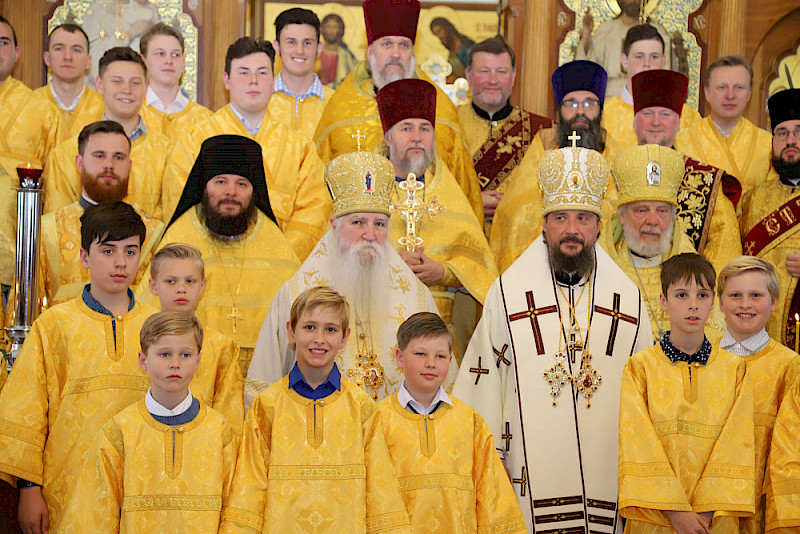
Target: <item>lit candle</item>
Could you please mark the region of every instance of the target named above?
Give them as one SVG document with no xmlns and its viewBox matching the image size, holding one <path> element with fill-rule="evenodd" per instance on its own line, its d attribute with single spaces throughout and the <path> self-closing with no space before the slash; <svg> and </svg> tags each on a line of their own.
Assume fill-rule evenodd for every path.
<svg viewBox="0 0 800 534">
<path fill-rule="evenodd" d="M 800 332 L 798 332 L 798 326 L 800 322 L 800 314 L 796 313 L 795 314 L 795 339 L 794 348 L 795 352 L 798 352 L 798 348 L 800 348 Z"/>
</svg>

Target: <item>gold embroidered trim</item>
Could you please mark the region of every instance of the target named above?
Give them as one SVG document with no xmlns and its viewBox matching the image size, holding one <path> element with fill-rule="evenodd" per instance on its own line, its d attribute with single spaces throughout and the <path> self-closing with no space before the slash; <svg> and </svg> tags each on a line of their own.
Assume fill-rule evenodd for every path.
<svg viewBox="0 0 800 534">
<path fill-rule="evenodd" d="M 347 464 L 343 465 L 330 466 L 308 465 L 270 465 L 268 475 L 269 478 L 291 479 L 362 479 L 366 478 L 366 469 L 364 465 L 360 464 Z"/>
<path fill-rule="evenodd" d="M 489 525 L 487 525 L 478 527 L 477 532 L 479 534 L 502 534 L 510 532 L 515 532 L 524 531 L 526 528 L 524 521 L 522 517 L 517 517 Z"/>
<path fill-rule="evenodd" d="M 394 529 L 398 526 L 409 525 L 408 514 L 404 511 L 397 511 L 366 518 L 366 533 L 381 532 Z"/>
<path fill-rule="evenodd" d="M 672 476 L 673 472 L 669 463 L 624 463 L 618 467 L 620 476 L 630 475 L 637 476 L 648 476 L 652 477 L 665 476 Z"/>
<path fill-rule="evenodd" d="M 324 399 L 312 402 L 306 406 L 307 437 L 308 445 L 315 449 L 321 445 L 324 439 L 324 406 L 325 404 Z"/>
<path fill-rule="evenodd" d="M 171 478 L 176 478 L 180 473 L 182 469 L 183 435 L 183 427 L 177 427 L 165 432 L 165 445 L 164 449 L 165 455 L 165 473 Z"/>
<path fill-rule="evenodd" d="M 229 522 L 237 524 L 247 528 L 255 529 L 258 533 L 262 531 L 264 518 L 261 514 L 256 514 L 243 509 L 228 507 L 226 506 L 222 514 L 222 522 Z"/>
<path fill-rule="evenodd" d="M 106 437 L 119 454 L 120 456 L 124 458 L 124 444 L 122 432 L 117 423 L 112 419 L 103 427 L 103 431 Z"/>
<path fill-rule="evenodd" d="M 756 412 L 754 415 L 754 425 L 759 426 L 766 427 L 770 429 L 774 427 L 776 416 L 774 415 Z"/>
<path fill-rule="evenodd" d="M 660 436 L 664 436 L 676 434 L 688 434 L 696 437 L 714 439 L 718 438 L 722 429 L 722 425 L 708 425 L 696 422 L 682 420 L 681 419 L 661 422 L 654 424 L 656 432 Z"/>
<path fill-rule="evenodd" d="M 43 450 L 47 438 L 41 433 L 26 427 L 22 426 L 6 421 L 0 421 L 0 435 L 4 435 L 14 439 L 26 442 Z"/>
<path fill-rule="evenodd" d="M 250 379 L 246 379 L 244 388 L 247 393 L 252 393 L 256 396 L 262 391 L 269 387 L 271 384 L 265 381 Z"/>
<path fill-rule="evenodd" d="M 731 464 L 713 463 L 706 465 L 703 475 L 704 477 L 709 476 L 727 478 L 742 478 L 753 479 L 755 475 L 753 467 L 747 467 Z"/>
<path fill-rule="evenodd" d="M 221 511 L 222 507 L 222 500 L 220 496 L 209 495 L 203 496 L 169 495 L 136 495 L 132 496 L 126 496 L 123 501 L 122 512 L 134 512 L 158 510 Z"/>
<path fill-rule="evenodd" d="M 109 389 L 125 389 L 136 390 L 145 392 L 149 386 L 149 380 L 147 376 L 135 376 L 113 375 L 111 376 L 100 376 L 68 381 L 65 385 L 62 391 L 62 395 L 78 394 Z M 120 326 L 116 331 L 120 332 L 124 329 Z"/>
<path fill-rule="evenodd" d="M 420 447 L 421 453 L 427 458 L 431 458 L 436 450 L 436 446 L 435 427 L 432 414 L 430 415 L 424 415 L 418 419 L 418 428 Z"/>
<path fill-rule="evenodd" d="M 777 482 L 772 481 L 771 488 L 772 494 L 776 496 L 781 495 L 793 494 L 800 493 L 800 480 L 789 480 L 785 481 Z"/>
<path fill-rule="evenodd" d="M 475 489 L 473 481 L 471 477 L 457 475 L 450 473 L 444 473 L 440 474 L 433 474 L 417 475 L 405 477 L 400 477 L 398 481 L 401 492 L 432 488 L 452 488 L 461 490 L 474 491 Z"/>
</svg>

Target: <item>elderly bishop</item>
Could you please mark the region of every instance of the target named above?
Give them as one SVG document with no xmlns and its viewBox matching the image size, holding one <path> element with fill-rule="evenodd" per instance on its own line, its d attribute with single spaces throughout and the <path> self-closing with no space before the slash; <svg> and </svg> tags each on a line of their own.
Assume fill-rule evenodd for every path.
<svg viewBox="0 0 800 534">
<path fill-rule="evenodd" d="M 495 445 L 508 467 L 529 532 L 560 531 L 622 532 L 622 525 L 617 513 L 617 436 L 621 375 L 628 357 L 652 344 L 649 321 L 638 289 L 597 243 L 602 202 L 609 175 L 608 165 L 600 153 L 582 148 L 565 148 L 552 151 L 541 160 L 538 173 L 543 193 L 544 231 L 489 289 L 482 316 L 462 362 L 453 393 L 480 411 L 495 435 Z"/>
</svg>

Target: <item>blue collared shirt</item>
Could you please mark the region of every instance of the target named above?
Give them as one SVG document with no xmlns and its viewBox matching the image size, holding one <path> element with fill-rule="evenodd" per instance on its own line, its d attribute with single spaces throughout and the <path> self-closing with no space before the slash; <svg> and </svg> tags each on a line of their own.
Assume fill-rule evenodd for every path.
<svg viewBox="0 0 800 534">
<path fill-rule="evenodd" d="M 702 365 L 706 365 L 711 354 L 712 350 L 712 346 L 708 339 L 704 337 L 701 347 L 696 353 L 690 355 L 685 353 L 673 345 L 670 339 L 670 331 L 667 331 L 659 342 L 666 356 L 674 363 L 679 361 L 686 362 L 690 364 L 695 363 Z"/>
<path fill-rule="evenodd" d="M 288 386 L 301 396 L 307 399 L 314 400 L 322 399 L 341 389 L 341 376 L 337 366 L 335 363 L 326 381 L 320 384 L 315 390 L 306 382 L 299 369 L 296 362 L 289 374 L 289 382 Z"/>
<path fill-rule="evenodd" d="M 111 316 L 114 320 L 112 320 L 112 332 L 114 336 L 115 350 L 116 348 L 116 318 L 113 313 L 104 306 L 90 294 L 91 284 L 85 284 L 82 295 L 83 302 L 92 310 L 98 313 Z M 132 310 L 135 304 L 134 293 L 129 287 L 127 290 L 127 294 L 129 298 L 128 312 Z"/>
<path fill-rule="evenodd" d="M 320 99 L 324 99 L 324 87 L 316 74 L 313 75 L 313 81 L 304 94 L 296 95 L 289 90 L 283 81 L 280 73 L 275 77 L 274 84 L 274 92 L 282 92 L 296 99 L 303 99 L 315 96 L 319 97 Z"/>
<path fill-rule="evenodd" d="M 236 108 L 233 104 L 230 103 L 231 109 L 236 117 L 240 120 L 242 124 L 249 133 L 254 136 L 257 134 L 263 121 L 263 115 L 261 120 L 258 124 L 254 125 L 250 125 L 246 119 Z"/>
<path fill-rule="evenodd" d="M 128 136 L 130 141 L 133 142 L 139 138 L 147 135 L 147 131 L 146 126 L 139 114 L 138 119 L 138 123 L 136 127 L 130 135 Z M 102 120 L 111 120 L 103 113 Z"/>
</svg>

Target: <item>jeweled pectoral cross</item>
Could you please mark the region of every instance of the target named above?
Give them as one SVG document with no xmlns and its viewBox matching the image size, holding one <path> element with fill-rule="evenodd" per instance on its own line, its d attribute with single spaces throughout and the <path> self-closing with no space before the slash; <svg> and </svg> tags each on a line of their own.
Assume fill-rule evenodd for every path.
<svg viewBox="0 0 800 534">
<path fill-rule="evenodd" d="M 581 140 L 581 137 L 574 129 L 572 133 L 567 139 L 572 142 L 572 148 L 577 148 L 577 141 Z"/>
<path fill-rule="evenodd" d="M 400 216 L 406 223 L 406 235 L 398 239 L 399 244 L 404 245 L 407 251 L 412 252 L 419 246 L 423 244 L 423 240 L 418 234 L 417 225 L 426 213 L 430 220 L 434 220 L 441 212 L 445 211 L 445 207 L 440 205 L 436 197 L 432 197 L 427 204 L 418 196 L 418 192 L 425 189 L 425 183 L 417 181 L 415 173 L 409 173 L 406 179 L 396 186 L 406 193 L 406 200 L 399 204 L 392 204 L 391 209 L 399 212 Z"/>
<path fill-rule="evenodd" d="M 227 318 L 232 320 L 233 324 L 232 333 L 236 334 L 238 330 L 238 320 L 244 316 L 238 313 L 238 309 L 235 305 L 229 314 L 226 315 Z"/>
<path fill-rule="evenodd" d="M 357 129 L 355 134 L 351 134 L 351 138 L 355 139 L 357 143 L 357 150 L 361 152 L 361 139 L 365 139 L 368 137 L 365 135 L 361 135 L 360 130 L 361 129 Z"/>
</svg>

